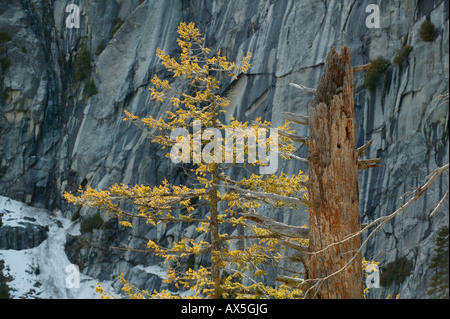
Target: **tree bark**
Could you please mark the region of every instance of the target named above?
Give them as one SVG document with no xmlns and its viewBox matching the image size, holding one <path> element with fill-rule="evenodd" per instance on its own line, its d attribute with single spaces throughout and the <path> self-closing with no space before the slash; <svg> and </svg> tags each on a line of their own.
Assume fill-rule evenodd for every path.
<svg viewBox="0 0 450 319">
<path fill-rule="evenodd" d="M 313 288 L 308 290 L 307 297 L 340 299 L 347 298 L 363 298 L 363 280 L 361 255 L 357 256 L 352 263 L 340 271 L 351 259 L 362 243 L 359 235 L 340 244 L 345 237 L 360 230 L 360 221 L 358 179 L 358 151 L 356 147 L 356 127 L 353 94 L 353 72 L 350 49 L 344 46 L 340 54 L 332 47 L 328 55 L 320 82 L 314 94 L 314 98 L 309 107 L 308 121 L 310 136 L 308 147 L 310 156 L 309 171 L 309 200 L 312 204 L 309 208 L 309 229 L 308 280 Z"/>
<path fill-rule="evenodd" d="M 213 184 L 210 191 L 210 209 L 211 217 L 210 225 L 211 243 L 211 279 L 214 284 L 214 289 L 213 298 L 218 299 L 222 297 L 221 277 L 220 258 L 220 242 L 219 233 L 218 210 L 218 204 L 219 200 L 217 194 L 218 189 L 217 186 L 218 179 L 217 178 L 218 164 L 214 164 L 213 175 Z"/>
</svg>

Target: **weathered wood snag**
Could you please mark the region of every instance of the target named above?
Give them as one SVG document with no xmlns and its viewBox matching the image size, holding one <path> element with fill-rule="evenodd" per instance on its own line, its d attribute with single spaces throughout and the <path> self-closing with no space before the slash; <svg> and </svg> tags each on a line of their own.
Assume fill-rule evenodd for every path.
<svg viewBox="0 0 450 319">
<path fill-rule="evenodd" d="M 309 298 L 363 298 L 362 261 L 360 255 L 347 265 L 354 256 L 361 244 L 360 236 L 341 242 L 346 236 L 360 231 L 360 221 L 358 179 L 358 160 L 359 154 L 356 144 L 356 129 L 353 93 L 353 72 L 350 49 L 344 46 L 339 54 L 332 46 L 325 62 L 323 74 L 308 109 L 308 120 L 310 137 L 308 142 L 309 160 L 309 207 L 309 249 L 307 267 L 308 280 L 312 287 L 308 292 Z"/>
</svg>

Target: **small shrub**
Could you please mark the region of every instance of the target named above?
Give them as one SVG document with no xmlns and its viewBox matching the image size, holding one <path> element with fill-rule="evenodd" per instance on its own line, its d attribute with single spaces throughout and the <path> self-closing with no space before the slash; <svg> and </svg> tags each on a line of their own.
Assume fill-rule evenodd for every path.
<svg viewBox="0 0 450 319">
<path fill-rule="evenodd" d="M 2 70 L 2 72 L 5 72 L 7 70 L 11 63 L 9 59 L 5 57 L 1 57 L 3 58 L 0 58 L 0 66 Z"/>
<path fill-rule="evenodd" d="M 378 84 L 379 79 L 382 74 L 386 72 L 390 65 L 390 62 L 382 57 L 375 58 L 377 59 L 371 61 L 371 64 L 368 70 L 366 71 L 365 76 L 365 80 L 364 84 L 366 88 L 371 89 L 375 89 Z"/>
<path fill-rule="evenodd" d="M 405 256 L 399 259 L 387 264 L 385 270 L 381 273 L 380 280 L 380 284 L 385 287 L 390 285 L 395 282 L 399 285 L 405 280 L 408 275 L 409 277 L 412 267 L 412 261 L 407 259 Z"/>
<path fill-rule="evenodd" d="M 8 166 L 6 165 L 2 166 L 0 163 L 0 179 L 5 175 L 8 169 Z M 1 92 L 1 96 L 5 99 L 7 99 L 8 95 L 8 91 L 6 88 Z M 3 129 L 3 128 L 0 124 L 0 134 L 2 133 Z M 2 224 L 1 219 L 2 219 L 1 216 L 2 216 L 0 213 L 0 228 Z"/>
<path fill-rule="evenodd" d="M 82 221 L 80 227 L 80 231 L 82 234 L 91 232 L 95 229 L 97 229 L 101 228 L 104 223 L 99 213 L 98 213 L 94 215 L 86 218 Z"/>
<path fill-rule="evenodd" d="M 4 90 L 0 92 L 0 98 L 4 100 L 7 100 L 8 98 L 8 91 L 6 90 Z M 0 168 L 0 178 L 3 177 L 4 173 L 3 174 Z M 1 133 L 1 129 L 0 127 L 0 131 Z M 1 81 L 1 77 L 0 79 Z"/>
<path fill-rule="evenodd" d="M 95 83 L 94 79 L 91 79 L 87 81 L 84 87 L 83 92 L 84 97 L 88 98 L 98 93 Z"/>
<path fill-rule="evenodd" d="M 0 42 L 7 42 L 11 41 L 11 37 L 8 33 L 4 32 L 0 32 Z"/>
<path fill-rule="evenodd" d="M 79 81 L 82 81 L 88 78 L 90 72 L 91 66 L 91 51 L 86 48 L 82 46 L 76 56 L 74 64 L 75 75 L 75 79 Z"/>
<path fill-rule="evenodd" d="M 116 17 L 115 19 L 114 17 L 113 23 L 114 21 L 114 26 L 112 30 L 111 31 L 111 39 L 115 34 L 119 29 L 123 24 L 125 22 L 118 17 Z"/>
<path fill-rule="evenodd" d="M 424 41 L 430 42 L 434 41 L 435 35 L 435 26 L 430 21 L 426 20 L 422 23 L 420 30 L 419 31 L 420 38 Z"/>
<path fill-rule="evenodd" d="M 104 49 L 105 48 L 105 44 L 104 40 L 101 40 L 101 41 L 98 45 L 96 49 L 95 53 L 97 56 L 101 54 L 101 53 Z"/>
<path fill-rule="evenodd" d="M 3 273 L 3 272 L 5 268 L 4 261 L 2 260 L 0 260 L 0 299 L 10 299 L 11 297 L 10 292 L 11 290 L 9 286 L 8 287 L 8 282 L 12 281 L 14 279 L 10 276 L 5 276 Z"/>
<path fill-rule="evenodd" d="M 414 47 L 409 45 L 405 45 L 400 49 L 398 50 L 396 55 L 393 60 L 394 64 L 401 65 L 406 59 L 409 55 L 413 48 Z"/>
<path fill-rule="evenodd" d="M 75 221 L 79 219 L 81 215 L 80 216 L 81 207 L 80 207 L 76 209 L 71 218 L 71 221 Z"/>
</svg>

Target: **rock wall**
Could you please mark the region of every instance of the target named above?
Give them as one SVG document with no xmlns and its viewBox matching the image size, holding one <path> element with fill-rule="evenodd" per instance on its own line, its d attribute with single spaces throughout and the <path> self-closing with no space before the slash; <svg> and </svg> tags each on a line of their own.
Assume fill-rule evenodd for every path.
<svg viewBox="0 0 450 319">
<path fill-rule="evenodd" d="M 177 53 L 176 30 L 179 23 L 194 21 L 205 36 L 207 45 L 214 50 L 220 49 L 232 60 L 239 60 L 249 51 L 253 54 L 251 71 L 236 80 L 222 83 L 223 92 L 232 100 L 228 114 L 242 120 L 253 120 L 259 117 L 280 125 L 282 110 L 306 115 L 311 94 L 289 86 L 292 81 L 312 88 L 317 85 L 329 47 L 348 45 L 351 49 L 354 66 L 382 56 L 392 62 L 397 51 L 405 44 L 414 46 L 404 64 L 390 66 L 374 90 L 364 88 L 364 72 L 355 74 L 355 104 L 358 127 L 358 146 L 373 138 L 374 142 L 367 151 L 367 158 L 382 157 L 382 167 L 360 172 L 360 196 L 362 221 L 366 222 L 394 211 L 406 200 L 400 197 L 422 183 L 433 169 L 448 162 L 448 104 L 435 99 L 448 90 L 449 76 L 448 42 L 449 36 L 448 1 L 380 1 L 380 29 L 366 28 L 366 6 L 374 1 L 274 1 L 270 0 L 238 1 L 207 0 L 175 1 L 72 1 L 81 7 L 80 29 L 66 27 L 66 1 L 0 0 L 0 30 L 9 34 L 12 40 L 1 42 L 0 57 L 11 62 L 0 71 L 0 194 L 39 207 L 62 209 L 68 217 L 77 210 L 60 199 L 63 191 L 75 191 L 79 185 L 103 188 L 116 182 L 157 185 L 165 178 L 172 182 L 184 182 L 180 168 L 165 160 L 164 152 L 147 141 L 144 133 L 122 120 L 124 109 L 142 116 L 162 116 L 166 110 L 150 101 L 148 88 L 151 75 L 167 76 L 155 54 L 157 46 L 171 54 Z M 434 248 L 434 239 L 439 228 L 448 224 L 448 200 L 432 219 L 427 216 L 448 188 L 448 181 L 442 178 L 408 210 L 384 227 L 369 243 L 364 256 L 379 261 L 381 266 L 405 256 L 414 263 L 410 275 L 401 285 L 396 284 L 373 291 L 375 297 L 399 292 L 401 298 L 423 298 L 433 272 L 428 267 Z M 109 250 L 110 246 L 129 244 L 136 248 L 150 238 L 169 241 L 182 235 L 195 236 L 195 232 L 177 226 L 171 229 L 150 228 L 139 224 L 131 231 L 124 231 L 112 221 L 107 221 L 103 227 L 68 241 L 68 250 L 87 275 L 113 278 L 121 272 L 129 271 L 132 278 L 139 278 L 135 265 L 152 266 L 158 258 L 135 253 Z M 74 66 L 82 46 L 91 50 L 90 76 L 95 82 L 98 93 L 88 98 L 82 92 L 87 81 L 75 81 Z M 281 221 L 302 225 L 307 221 L 307 214 L 265 211 Z M 436 40 L 427 43 L 419 37 L 419 28 L 426 18 L 436 26 Z M 288 173 L 308 170 L 305 163 L 290 161 L 280 163 L 280 169 Z M 298 127 L 298 134 L 307 135 L 307 127 Z M 306 157 L 306 149 L 300 147 L 296 154 Z M 94 212 L 81 211 L 81 221 Z M 143 277 L 139 281 L 144 284 L 152 278 Z"/>
</svg>

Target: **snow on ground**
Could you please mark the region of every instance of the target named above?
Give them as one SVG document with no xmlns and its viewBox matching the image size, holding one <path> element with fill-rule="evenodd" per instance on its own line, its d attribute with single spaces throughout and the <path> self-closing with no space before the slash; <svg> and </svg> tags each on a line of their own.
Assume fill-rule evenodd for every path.
<svg viewBox="0 0 450 319">
<path fill-rule="evenodd" d="M 63 217 L 60 211 L 51 212 L 47 210 L 35 208 L 6 197 L 0 196 L 0 219 L 3 226 L 24 227 L 22 222 L 33 223 L 49 228 L 48 237 L 37 247 L 21 250 L 0 250 L 0 261 L 4 262 L 3 275 L 12 279 L 6 283 L 10 289 L 10 298 L 17 299 L 31 299 L 35 298 L 50 299 L 95 299 L 101 296 L 95 292 L 98 280 L 80 273 L 76 273 L 76 265 L 72 265 L 65 252 L 66 236 L 69 234 L 75 236 L 80 234 L 79 224 Z M 147 266 L 137 265 L 136 268 L 155 275 L 164 280 L 167 276 L 167 271 L 159 265 Z M 113 281 L 104 281 L 100 283 L 104 290 L 116 296 L 112 287 Z M 195 295 L 193 291 L 188 290 L 178 294 L 183 297 Z M 79 274 L 79 280 L 76 279 Z"/>
<path fill-rule="evenodd" d="M 93 278 L 80 274 L 78 282 L 76 269 L 67 258 L 64 249 L 67 234 L 79 235 L 79 224 L 71 221 L 63 217 L 60 211 L 52 212 L 46 210 L 34 208 L 20 202 L 0 196 L 0 217 L 3 225 L 8 225 L 21 228 L 20 222 L 25 220 L 30 223 L 30 218 L 35 220 L 34 223 L 44 226 L 48 226 L 49 230 L 47 239 L 38 246 L 33 248 L 21 250 L 0 250 L 0 260 L 4 261 L 3 275 L 12 279 L 7 284 L 10 289 L 10 298 L 83 299 L 99 298 L 99 295 L 94 291 L 98 281 Z M 101 283 L 105 290 L 111 290 L 112 281 Z"/>
</svg>

